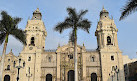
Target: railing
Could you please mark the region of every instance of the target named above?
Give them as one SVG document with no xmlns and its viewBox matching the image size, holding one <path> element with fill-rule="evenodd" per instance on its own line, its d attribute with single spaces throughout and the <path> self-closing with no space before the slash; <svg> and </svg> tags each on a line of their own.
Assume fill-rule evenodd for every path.
<svg viewBox="0 0 137 81">
<path fill-rule="evenodd" d="M 45 50 L 45 52 L 56 52 L 57 49 L 48 49 L 50 50 Z"/>
<path fill-rule="evenodd" d="M 94 49 L 86 49 L 87 52 L 96 52 L 98 50 Z"/>
</svg>

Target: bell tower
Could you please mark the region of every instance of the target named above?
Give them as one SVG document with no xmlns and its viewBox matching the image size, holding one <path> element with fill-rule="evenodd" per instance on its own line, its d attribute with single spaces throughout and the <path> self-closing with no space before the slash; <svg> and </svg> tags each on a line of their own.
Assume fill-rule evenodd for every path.
<svg viewBox="0 0 137 81">
<path fill-rule="evenodd" d="M 123 62 L 122 57 L 122 53 L 119 48 L 118 45 L 117 35 L 118 29 L 117 29 L 115 24 L 113 18 L 110 18 L 109 16 L 109 12 L 105 9 L 103 8 L 101 12 L 100 13 L 100 19 L 97 25 L 97 29 L 96 30 L 95 35 L 97 38 L 97 42 L 98 46 L 97 50 L 98 50 L 100 55 L 101 71 L 102 75 L 101 73 L 102 80 L 100 81 L 112 81 L 112 78 L 115 81 L 117 81 L 117 77 L 116 76 L 118 76 L 119 81 L 125 81 L 124 78 Z M 115 70 L 119 71 L 118 72 L 118 74 L 117 74 Z M 115 77 L 114 75 L 115 74 Z"/>
<path fill-rule="evenodd" d="M 118 29 L 117 29 L 115 24 L 113 18 L 111 19 L 109 16 L 109 12 L 108 11 L 104 9 L 104 6 L 102 10 L 100 13 L 100 20 L 99 20 L 95 34 L 95 35 L 97 38 L 98 49 L 101 50 L 109 49 L 113 49 L 114 51 L 114 49 L 119 50 L 118 46 L 117 35 Z"/>
<path fill-rule="evenodd" d="M 45 47 L 45 39 L 47 35 L 47 34 L 44 23 L 42 20 L 42 16 L 40 11 L 38 7 L 33 13 L 33 16 L 31 20 L 28 20 L 25 30 L 27 36 L 26 39 L 27 44 L 24 49 L 25 50 L 33 50 L 34 47 L 34 50 L 39 49 L 44 49 Z"/>
<path fill-rule="evenodd" d="M 26 62 L 24 63 L 26 63 L 24 68 L 20 70 L 22 71 L 21 72 L 20 77 L 23 77 L 19 79 L 21 80 L 19 81 L 28 81 L 28 77 L 31 76 L 29 80 L 30 81 L 41 81 L 41 58 L 42 58 L 41 56 L 44 51 L 45 47 L 45 39 L 47 35 L 47 34 L 44 23 L 42 20 L 42 15 L 38 7 L 33 13 L 33 15 L 31 19 L 32 20 L 28 20 L 27 23 L 25 30 L 26 34 L 26 41 L 27 45 L 25 46 L 24 47 L 22 51 L 19 56 L 21 58 Z"/>
</svg>

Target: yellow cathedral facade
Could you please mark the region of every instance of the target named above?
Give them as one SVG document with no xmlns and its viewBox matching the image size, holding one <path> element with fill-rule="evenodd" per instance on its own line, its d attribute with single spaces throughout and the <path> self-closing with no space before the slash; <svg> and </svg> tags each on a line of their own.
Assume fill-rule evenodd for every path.
<svg viewBox="0 0 137 81">
<path fill-rule="evenodd" d="M 19 77 L 19 81 L 74 81 L 74 52 L 74 48 L 73 44 L 69 40 L 68 44 L 62 46 L 58 46 L 56 50 L 45 50 L 45 40 L 47 35 L 46 28 L 43 21 L 42 20 L 42 15 L 39 9 L 37 9 L 33 12 L 33 16 L 32 19 L 28 20 L 27 23 L 25 30 L 26 34 L 26 39 L 27 45 L 23 47 L 23 49 L 20 53 L 18 57 L 14 56 L 11 49 L 11 52 L 7 54 L 6 55 L 4 60 L 3 79 L 2 81 L 15 81 L 17 80 L 17 76 Z M 123 64 L 122 53 L 118 45 L 117 34 L 118 30 L 115 25 L 114 20 L 109 17 L 109 12 L 103 8 L 100 13 L 100 19 L 97 24 L 97 29 L 96 27 L 95 35 L 97 39 L 98 48 L 94 50 L 87 50 L 85 46 L 83 45 L 84 46 L 77 45 L 78 55 L 78 81 L 125 81 Z"/>
</svg>

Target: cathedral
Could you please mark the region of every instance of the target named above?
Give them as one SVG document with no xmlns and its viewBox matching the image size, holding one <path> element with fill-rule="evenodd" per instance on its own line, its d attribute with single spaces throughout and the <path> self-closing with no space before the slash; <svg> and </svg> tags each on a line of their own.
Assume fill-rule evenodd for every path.
<svg viewBox="0 0 137 81">
<path fill-rule="evenodd" d="M 43 21 L 42 20 L 42 15 L 39 9 L 37 8 L 33 13 L 32 19 L 28 20 L 27 23 L 25 30 L 26 34 L 26 41 L 27 45 L 23 47 L 23 49 L 20 53 L 18 57 L 13 54 L 12 50 L 7 54 L 6 55 L 4 60 L 3 79 L 2 81 L 16 81 L 17 79 L 20 81 L 74 81 L 74 51 L 74 46 L 70 40 L 67 44 L 62 46 L 58 46 L 56 50 L 45 50 L 45 42 L 47 34 L 46 29 L 46 28 Z M 78 63 L 78 81 L 125 81 L 123 63 L 122 57 L 122 53 L 118 45 L 117 34 L 118 30 L 115 25 L 114 20 L 109 17 L 109 12 L 105 9 L 103 8 L 100 13 L 100 18 L 97 24 L 97 29 L 96 27 L 95 35 L 97 39 L 97 49 L 93 50 L 86 50 L 86 48 L 83 43 L 83 46 L 77 45 Z"/>
</svg>

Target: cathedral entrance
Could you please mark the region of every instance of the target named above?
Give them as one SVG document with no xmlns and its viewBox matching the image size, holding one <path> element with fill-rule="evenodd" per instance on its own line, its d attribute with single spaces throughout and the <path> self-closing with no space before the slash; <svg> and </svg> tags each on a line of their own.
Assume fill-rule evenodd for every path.
<svg viewBox="0 0 137 81">
<path fill-rule="evenodd" d="M 52 81 L 52 75 L 51 74 L 47 74 L 46 77 L 46 81 Z"/>
<path fill-rule="evenodd" d="M 74 79 L 74 70 L 70 70 L 69 72 L 68 70 L 68 81 L 74 81 L 75 77 Z"/>
<path fill-rule="evenodd" d="M 10 76 L 9 75 L 5 75 L 4 77 L 4 81 L 10 81 Z"/>
<path fill-rule="evenodd" d="M 96 73 L 92 73 L 91 76 L 91 81 L 97 81 L 97 74 Z"/>
</svg>

